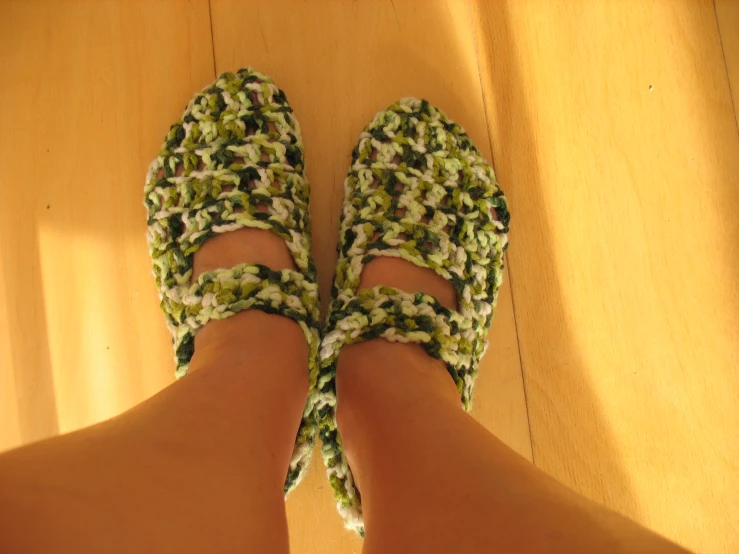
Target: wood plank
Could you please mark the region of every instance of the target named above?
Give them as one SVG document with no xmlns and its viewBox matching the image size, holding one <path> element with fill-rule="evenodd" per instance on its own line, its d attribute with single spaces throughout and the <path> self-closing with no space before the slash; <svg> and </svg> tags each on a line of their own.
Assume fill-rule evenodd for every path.
<svg viewBox="0 0 739 554">
<path fill-rule="evenodd" d="M 732 94 L 735 116 L 739 130 L 739 113 L 738 109 L 739 105 L 739 0 L 714 0 L 716 12 L 724 54 L 726 68 Z"/>
<path fill-rule="evenodd" d="M 473 18 L 496 171 L 508 188 L 513 216 L 509 263 L 536 465 L 579 491 L 702 553 L 739 551 L 739 443 L 735 438 L 739 422 L 739 301 L 737 283 L 739 279 L 739 142 L 713 6 L 711 1 L 571 2 L 516 1 L 491 2 L 473 1 Z"/>
<path fill-rule="evenodd" d="M 4 3 L 0 7 L 3 98 L 0 115 L 7 131 L 0 134 L 0 204 L 4 213 L 0 221 L 0 307 L 0 359 L 1 407 L 0 450 L 94 423 L 116 414 L 146 398 L 173 380 L 173 359 L 168 336 L 159 308 L 147 253 L 142 195 L 145 172 L 171 122 L 178 117 L 193 91 L 214 78 L 207 1 L 106 2 L 90 1 L 55 3 L 35 1 Z"/>
<path fill-rule="evenodd" d="M 251 66 L 271 76 L 286 93 L 300 121 L 305 141 L 308 173 L 312 186 L 311 207 L 314 225 L 314 248 L 323 298 L 325 303 L 334 269 L 338 222 L 343 193 L 343 183 L 357 137 L 375 113 L 403 96 L 425 97 L 463 125 L 482 152 L 490 152 L 474 45 L 466 3 L 454 1 L 377 1 L 335 2 L 331 0 L 308 2 L 269 1 L 245 4 L 213 0 L 212 11 L 216 63 L 219 72 Z M 485 425 L 527 457 L 531 458 L 528 428 L 510 291 L 507 285 L 502 291 L 489 353 L 483 364 L 477 391 L 475 414 Z M 318 454 L 305 482 L 288 501 L 292 548 L 301 552 L 358 552 L 362 545 L 349 532 L 342 532 Z"/>
</svg>

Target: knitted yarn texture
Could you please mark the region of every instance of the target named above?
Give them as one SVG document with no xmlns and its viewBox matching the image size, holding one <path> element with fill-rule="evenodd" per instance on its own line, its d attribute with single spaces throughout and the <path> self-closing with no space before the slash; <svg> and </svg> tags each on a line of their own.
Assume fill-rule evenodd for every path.
<svg viewBox="0 0 739 554">
<path fill-rule="evenodd" d="M 336 362 L 342 346 L 380 337 L 395 342 L 419 343 L 429 355 L 443 362 L 457 386 L 464 409 L 469 410 L 480 359 L 487 348 L 487 336 L 503 275 L 503 259 L 510 217 L 505 198 L 496 181 L 492 167 L 485 162 L 463 129 L 426 101 L 406 97 L 378 114 L 362 133 L 355 149 L 346 181 L 336 269 L 324 335 L 320 350 L 320 374 L 314 402 L 329 480 L 347 527 L 363 534 L 361 498 L 342 448 L 336 424 Z M 431 296 L 422 293 L 410 294 L 384 285 L 358 292 L 362 267 L 378 256 L 395 256 L 434 271 L 454 286 L 457 294 L 458 310 L 447 309 Z"/>
<path fill-rule="evenodd" d="M 178 378 L 185 375 L 194 350 L 195 333 L 210 320 L 223 319 L 249 308 L 289 317 L 299 324 L 309 345 L 309 382 L 312 390 L 316 385 L 319 336 L 319 308 L 316 272 L 311 254 L 311 231 L 308 206 L 310 185 L 305 177 L 303 147 L 299 126 L 285 95 L 268 77 L 249 68 L 234 73 L 225 73 L 191 100 L 179 121 L 172 125 L 158 156 L 151 164 L 146 177 L 145 204 L 148 214 L 148 243 L 155 277 L 168 327 L 172 334 Z M 263 265 L 241 264 L 233 268 L 210 271 L 193 280 L 193 257 L 201 245 L 213 236 L 242 228 L 268 229 L 284 239 L 297 269 L 274 271 Z M 285 485 L 286 494 L 298 483 L 310 459 L 315 433 L 311 396 L 306 405 Z"/>
</svg>

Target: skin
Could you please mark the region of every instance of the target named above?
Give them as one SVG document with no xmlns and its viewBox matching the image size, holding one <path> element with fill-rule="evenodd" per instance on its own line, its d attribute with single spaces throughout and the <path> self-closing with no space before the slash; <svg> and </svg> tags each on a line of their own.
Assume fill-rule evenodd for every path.
<svg viewBox="0 0 739 554">
<path fill-rule="evenodd" d="M 283 484 L 307 393 L 307 345 L 298 325 L 286 318 L 250 310 L 205 326 L 198 334 L 189 375 L 133 409 L 104 423 L 0 455 L 0 551 L 10 553 L 85 552 L 131 553 L 288 552 L 287 526 L 283 496 Z M 515 454 L 461 409 L 454 384 L 443 366 L 415 345 L 390 343 L 379 339 L 345 348 L 340 355 L 337 377 L 339 429 L 362 495 L 366 521 L 365 553 L 412 552 L 645 552 L 674 553 L 686 551 L 630 521 L 570 491 Z M 266 231 L 242 230 L 210 239 L 195 256 L 195 273 L 245 262 L 261 263 L 279 270 L 293 265 L 282 239 Z M 370 263 L 363 273 L 362 288 L 382 284 L 433 294 L 451 308 L 456 300 L 452 287 L 433 273 L 401 260 L 378 259 Z"/>
<path fill-rule="evenodd" d="M 337 370 L 337 419 L 344 447 L 362 496 L 366 529 L 365 554 L 396 552 L 443 552 L 608 553 L 633 552 L 666 553 L 687 552 L 675 545 L 627 519 L 567 489 L 506 446 L 463 410 L 453 381 L 443 364 L 427 355 L 419 346 L 375 340 L 346 347 L 340 355 Z M 432 271 L 392 257 L 373 260 L 363 272 L 360 289 L 383 284 L 409 291 L 435 295 L 448 309 L 457 307 L 453 287 Z"/>
</svg>

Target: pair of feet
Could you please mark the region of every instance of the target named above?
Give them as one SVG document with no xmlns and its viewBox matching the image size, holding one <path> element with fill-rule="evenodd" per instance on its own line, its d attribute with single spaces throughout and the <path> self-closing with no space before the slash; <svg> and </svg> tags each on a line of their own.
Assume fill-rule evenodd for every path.
<svg viewBox="0 0 739 554">
<path fill-rule="evenodd" d="M 319 325 L 316 274 L 310 250 L 309 196 L 300 129 L 283 92 L 267 77 L 250 69 L 224 75 L 192 100 L 181 120 L 172 127 L 159 155 L 150 168 L 146 188 L 150 250 L 163 307 L 174 338 L 179 377 L 187 373 L 193 355 L 220 343 L 224 319 L 251 309 L 286 316 L 281 333 L 303 333 L 308 346 L 308 397 L 285 486 L 286 493 L 297 484 L 308 462 L 317 426 L 331 483 L 348 526 L 362 532 L 361 499 L 353 478 L 337 424 L 337 370 L 345 358 L 362 357 L 362 349 L 375 339 L 421 345 L 414 355 L 428 356 L 428 362 L 452 377 L 445 382 L 455 387 L 467 409 L 502 277 L 502 260 L 509 218 L 506 203 L 491 171 L 462 129 L 425 101 L 405 99 L 380 112 L 360 136 L 345 185 L 337 267 L 326 326 Z"/>
</svg>

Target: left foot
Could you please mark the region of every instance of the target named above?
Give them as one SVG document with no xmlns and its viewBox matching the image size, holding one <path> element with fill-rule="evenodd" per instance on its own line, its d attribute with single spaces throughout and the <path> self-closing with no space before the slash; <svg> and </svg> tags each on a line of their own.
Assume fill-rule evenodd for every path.
<svg viewBox="0 0 739 554">
<path fill-rule="evenodd" d="M 218 358 L 219 345 L 243 340 L 244 325 L 253 327 L 252 338 L 266 332 L 292 338 L 301 335 L 307 344 L 307 369 L 309 388 L 314 388 L 317 376 L 318 306 L 316 275 L 310 250 L 310 225 L 308 207 L 308 184 L 304 174 L 304 160 L 300 129 L 285 96 L 268 77 L 251 70 L 241 70 L 235 74 L 225 73 L 191 100 L 181 120 L 171 127 L 160 153 L 149 169 L 144 199 L 148 210 L 149 244 L 157 284 L 175 347 L 178 377 L 185 375 L 190 367 L 205 365 L 198 360 L 211 351 Z M 285 487 L 286 492 L 296 485 L 309 461 L 314 434 L 309 395 Z"/>
</svg>

